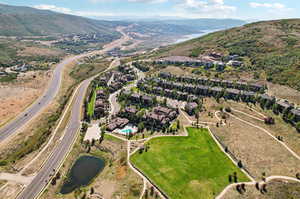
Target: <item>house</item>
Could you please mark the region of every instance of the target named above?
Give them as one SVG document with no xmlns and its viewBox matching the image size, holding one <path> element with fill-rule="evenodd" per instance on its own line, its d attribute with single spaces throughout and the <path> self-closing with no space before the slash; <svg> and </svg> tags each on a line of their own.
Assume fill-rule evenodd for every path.
<svg viewBox="0 0 300 199">
<path fill-rule="evenodd" d="M 241 100 L 245 102 L 250 102 L 255 103 L 256 101 L 256 93 L 255 93 L 251 91 L 241 91 Z"/>
<path fill-rule="evenodd" d="M 266 108 L 271 108 L 272 105 L 273 107 L 274 102 L 275 104 L 276 98 L 274 96 L 270 96 L 266 94 L 260 94 L 259 96 L 260 104 L 264 104 L 263 105 L 268 107 Z"/>
<path fill-rule="evenodd" d="M 198 106 L 198 104 L 194 102 L 189 102 L 191 103 L 186 103 L 185 107 L 185 111 L 190 115 L 196 114 L 195 113 L 195 111 Z"/>
<path fill-rule="evenodd" d="M 295 107 L 294 106 L 294 105 L 289 103 L 287 100 L 277 100 L 276 103 L 277 107 L 278 105 L 278 110 L 280 113 L 284 113 L 285 110 L 289 111 L 288 112 Z"/>
<path fill-rule="evenodd" d="M 131 114 L 135 114 L 139 111 L 135 108 L 133 107 L 126 107 L 125 110 L 126 113 Z"/>
<path fill-rule="evenodd" d="M 227 65 L 237 68 L 237 67 L 241 67 L 243 63 L 243 62 L 232 60 L 230 60 L 227 64 Z"/>
<path fill-rule="evenodd" d="M 196 91 L 198 95 L 207 96 L 208 96 L 209 92 L 209 87 L 207 86 L 199 85 L 197 86 L 196 87 Z"/>
<path fill-rule="evenodd" d="M 159 72 L 159 77 L 168 79 L 172 77 L 173 76 L 169 73 L 165 72 L 161 72 L 160 74 Z"/>
<path fill-rule="evenodd" d="M 154 107 L 153 110 L 156 114 L 161 115 L 167 115 L 172 112 L 172 109 L 166 108 L 167 107 L 158 106 L 156 107 Z"/>
<path fill-rule="evenodd" d="M 209 93 L 210 91 L 210 95 L 215 97 L 222 94 L 223 93 L 223 89 L 220 87 L 211 87 Z"/>
<path fill-rule="evenodd" d="M 222 87 L 231 88 L 233 88 L 234 83 L 232 82 L 234 81 L 226 80 L 222 80 L 221 83 Z"/>
<path fill-rule="evenodd" d="M 291 114 L 293 115 L 293 122 L 297 123 L 300 122 L 300 108 L 295 108 L 291 110 Z"/>
<path fill-rule="evenodd" d="M 96 93 L 96 99 L 107 99 L 108 97 L 108 96 L 104 90 L 100 89 L 101 90 L 97 90 Z"/>
<path fill-rule="evenodd" d="M 231 88 L 227 88 L 229 89 L 226 89 L 225 96 L 226 99 L 238 100 L 240 96 L 240 90 Z"/>
<path fill-rule="evenodd" d="M 266 89 L 266 86 L 264 85 L 259 84 L 255 83 L 257 84 L 249 84 L 248 86 L 249 90 L 257 92 L 262 91 Z"/>
<path fill-rule="evenodd" d="M 198 97 L 194 95 L 189 95 L 187 101 L 190 102 L 196 102 L 198 99 Z"/>
<path fill-rule="evenodd" d="M 107 126 L 107 130 L 109 131 L 113 131 L 118 128 L 122 128 L 126 126 L 129 122 L 129 120 L 125 118 L 115 117 L 117 118 L 115 118 L 111 120 L 109 125 Z"/>
</svg>

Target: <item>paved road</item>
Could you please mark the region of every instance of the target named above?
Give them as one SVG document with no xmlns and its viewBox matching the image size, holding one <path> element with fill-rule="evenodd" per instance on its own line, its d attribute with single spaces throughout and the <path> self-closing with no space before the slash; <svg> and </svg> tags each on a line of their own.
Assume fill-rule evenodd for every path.
<svg viewBox="0 0 300 199">
<path fill-rule="evenodd" d="M 21 193 L 17 198 L 20 199 L 33 199 L 38 197 L 40 193 L 48 183 L 51 178 L 50 175 L 54 173 L 54 170 L 58 170 L 64 159 L 70 150 L 75 140 L 81 124 L 81 117 L 80 119 L 81 112 L 81 108 L 83 104 L 85 93 L 90 83 L 95 77 L 91 77 L 81 83 L 74 99 L 74 102 L 72 106 L 71 115 L 69 122 L 67 126 L 63 137 L 55 148 L 51 155 L 46 162 L 43 167 L 31 182 Z M 106 45 L 104 50 L 97 52 L 100 53 L 104 53 L 121 44 L 127 41 L 126 37 L 115 41 L 110 45 Z M 119 60 L 115 60 L 117 61 L 113 61 L 109 68 L 102 72 L 103 73 L 107 71 L 116 66 L 119 62 Z M 79 55 L 83 57 L 87 55 Z"/>
<path fill-rule="evenodd" d="M 85 94 L 85 92 L 91 80 L 90 79 L 84 81 L 80 86 L 72 108 L 72 112 L 70 120 L 67 126 L 65 135 L 58 145 L 54 150 L 52 154 L 43 167 L 37 175 L 32 181 L 18 197 L 20 199 L 31 199 L 36 198 L 43 189 L 48 183 L 50 179 L 49 175 L 54 173 L 53 171 L 59 167 L 68 151 L 69 151 L 73 143 L 76 138 L 77 133 L 80 127 L 80 113 L 82 104 Z"/>
<path fill-rule="evenodd" d="M 83 54 L 76 56 L 71 57 L 64 60 L 56 66 L 53 72 L 53 76 L 51 81 L 47 89 L 43 95 L 28 108 L 22 113 L 16 117 L 16 118 L 0 129 L 0 143 L 4 141 L 11 136 L 16 133 L 36 116 L 53 101 L 59 90 L 61 85 L 62 75 L 64 67 L 65 66 L 73 62 L 74 61 L 89 55 L 92 53 L 85 53 L 87 54 Z"/>
<path fill-rule="evenodd" d="M 0 129 L 0 142 L 4 141 L 7 138 L 12 135 L 20 129 L 28 122 L 39 112 L 51 102 L 56 95 L 60 87 L 61 83 L 61 76 L 63 69 L 65 65 L 71 62 L 72 58 L 68 58 L 59 64 L 57 66 L 54 70 L 52 79 L 47 90 L 42 97 L 41 97 L 33 104 L 22 113 L 18 115 L 15 119 Z"/>
<path fill-rule="evenodd" d="M 53 72 L 53 76 L 51 81 L 49 84 L 48 88 L 43 95 L 28 108 L 24 112 L 20 114 L 13 120 L 0 129 L 0 143 L 4 141 L 11 136 L 15 134 L 23 127 L 28 123 L 53 101 L 59 90 L 61 85 L 62 75 L 63 70 L 65 66 L 75 61 L 84 57 L 98 53 L 104 53 L 120 45 L 130 39 L 123 31 L 122 33 L 122 28 L 117 29 L 123 36 L 123 37 L 110 43 L 110 44 L 105 45 L 103 50 L 86 53 L 79 55 L 67 58 L 60 63 L 56 66 Z"/>
</svg>

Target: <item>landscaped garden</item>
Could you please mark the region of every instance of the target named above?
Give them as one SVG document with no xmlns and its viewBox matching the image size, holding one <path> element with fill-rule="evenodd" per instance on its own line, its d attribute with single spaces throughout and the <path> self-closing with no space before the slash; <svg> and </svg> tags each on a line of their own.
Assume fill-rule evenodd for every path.
<svg viewBox="0 0 300 199">
<path fill-rule="evenodd" d="M 132 163 L 141 170 L 172 199 L 181 198 L 200 198 L 206 199 L 216 197 L 229 183 L 229 175 L 233 176 L 236 171 L 237 180 L 241 182 L 249 181 L 245 174 L 241 172 L 219 148 L 209 133 L 207 129 L 187 128 L 189 135 L 188 137 L 170 137 L 154 138 L 145 144 L 150 147 L 147 151 L 141 153 L 139 152 L 135 153 L 131 158 Z"/>
</svg>

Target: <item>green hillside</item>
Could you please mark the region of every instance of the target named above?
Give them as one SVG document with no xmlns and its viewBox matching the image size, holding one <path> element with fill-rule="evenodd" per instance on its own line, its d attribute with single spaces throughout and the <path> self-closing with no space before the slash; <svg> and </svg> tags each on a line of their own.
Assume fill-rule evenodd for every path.
<svg viewBox="0 0 300 199">
<path fill-rule="evenodd" d="M 232 54 L 236 54 L 240 55 L 245 63 L 244 70 L 255 71 L 266 73 L 266 80 L 289 86 L 300 90 L 300 19 L 290 19 L 288 20 L 264 21 L 245 25 L 241 27 L 234 28 L 209 34 L 203 37 L 195 39 L 164 49 L 158 56 L 177 55 L 185 55 L 193 57 L 197 57 L 198 55 L 207 53 L 212 50 L 223 53 L 225 55 Z"/>
<path fill-rule="evenodd" d="M 35 8 L 16 6 L 12 6 L 0 4 L 0 36 L 31 36 L 54 35 L 60 34 L 81 33 L 102 33 L 106 35 L 118 36 L 120 34 L 115 31 L 115 27 L 119 25 L 124 24 L 123 22 L 114 22 L 94 20 L 76 16 L 57 13 L 56 12 L 34 9 Z"/>
</svg>

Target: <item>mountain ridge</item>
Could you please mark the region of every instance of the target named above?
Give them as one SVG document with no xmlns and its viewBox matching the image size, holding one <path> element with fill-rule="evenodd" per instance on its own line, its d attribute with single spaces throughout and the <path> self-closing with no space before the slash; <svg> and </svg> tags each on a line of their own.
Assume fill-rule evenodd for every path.
<svg viewBox="0 0 300 199">
<path fill-rule="evenodd" d="M 184 56 L 197 57 L 202 54 L 206 54 L 210 51 L 214 51 L 226 55 L 232 55 L 236 54 L 240 56 L 245 64 L 243 69 L 253 72 L 253 71 L 265 73 L 265 79 L 271 82 L 289 86 L 300 91 L 300 19 L 283 19 L 281 20 L 263 21 L 247 24 L 243 26 L 221 31 L 214 32 L 199 38 L 193 39 L 176 45 L 168 46 L 155 56 L 161 57 L 166 56 L 179 55 Z"/>
</svg>

